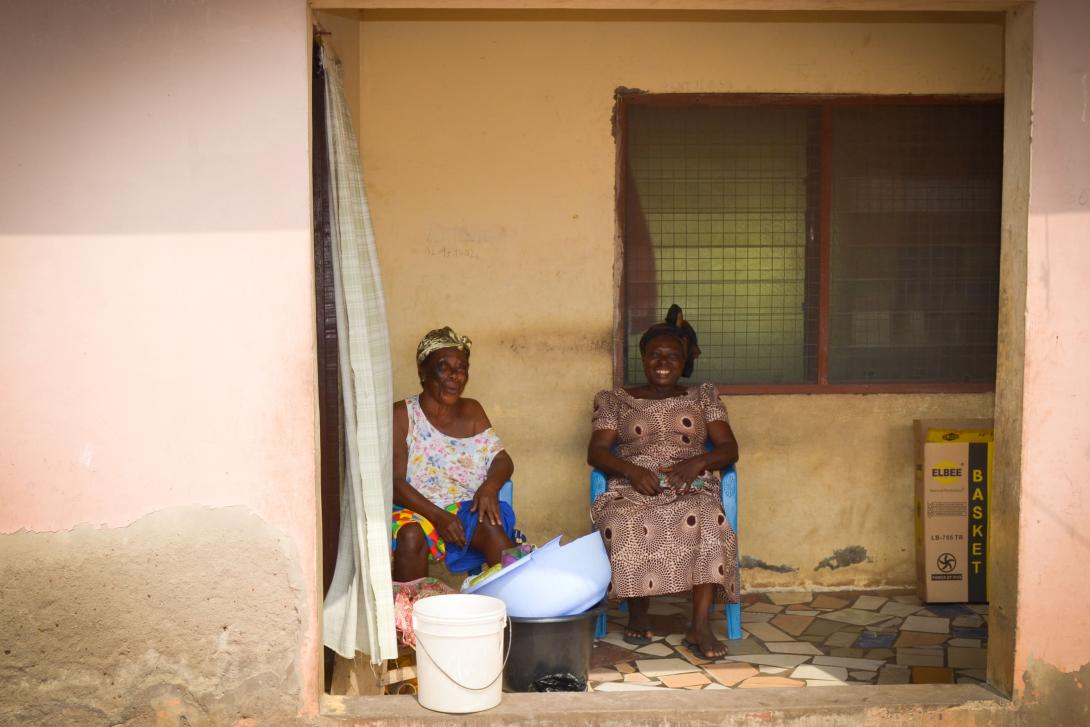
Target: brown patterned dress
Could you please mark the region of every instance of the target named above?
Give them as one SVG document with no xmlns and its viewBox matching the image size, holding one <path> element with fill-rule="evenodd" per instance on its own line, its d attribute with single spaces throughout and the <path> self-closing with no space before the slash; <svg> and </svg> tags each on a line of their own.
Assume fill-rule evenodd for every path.
<svg viewBox="0 0 1090 727">
<path fill-rule="evenodd" d="M 592 503 L 591 516 L 606 545 L 612 566 L 611 599 L 680 593 L 704 583 L 715 583 L 718 600 L 738 601 L 735 576 L 737 545 L 735 534 L 725 517 L 720 500 L 719 473 L 704 473 L 705 486 L 680 496 L 668 489 L 653 497 L 637 492 L 624 477 L 609 477 L 607 491 Z M 668 465 L 702 453 L 707 435 L 707 422 L 728 420 L 714 384 L 691 386 L 684 395 L 658 400 L 636 399 L 621 388 L 597 393 L 594 400 L 593 429 L 617 431 L 616 456 L 655 472 Z"/>
</svg>

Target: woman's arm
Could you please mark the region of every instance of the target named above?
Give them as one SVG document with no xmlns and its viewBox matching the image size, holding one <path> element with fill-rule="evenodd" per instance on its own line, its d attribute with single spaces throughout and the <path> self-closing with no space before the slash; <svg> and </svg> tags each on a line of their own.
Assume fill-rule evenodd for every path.
<svg viewBox="0 0 1090 727">
<path fill-rule="evenodd" d="M 513 463 L 506 450 L 502 450 L 495 455 L 490 466 L 485 480 L 477 489 L 473 499 L 472 512 L 479 512 L 481 519 L 497 526 L 502 525 L 498 494 L 515 469 Z"/>
<path fill-rule="evenodd" d="M 705 453 L 705 470 L 720 470 L 738 461 L 739 457 L 739 447 L 732 429 L 727 421 L 717 420 L 707 424 L 708 434 L 714 445 L 713 449 Z"/>
<path fill-rule="evenodd" d="M 484 481 L 477 489 L 473 499 L 472 512 L 478 512 L 481 519 L 496 526 L 502 525 L 498 495 L 503 486 L 511 477 L 514 471 L 514 464 L 506 450 L 502 450 L 493 457 Z M 473 432 L 482 432 L 492 427 L 491 423 L 480 402 L 467 398 L 466 402 L 471 409 L 470 413 L 474 421 Z"/>
<path fill-rule="evenodd" d="M 407 437 L 408 433 L 408 414 L 404 401 L 394 403 L 393 412 L 393 503 L 414 511 L 426 518 L 434 525 L 443 539 L 447 542 L 463 548 L 466 544 L 464 530 L 457 516 L 435 505 L 407 482 L 406 476 L 408 453 Z"/>
<path fill-rule="evenodd" d="M 613 430 L 596 430 L 592 432 L 588 448 L 587 463 L 611 476 L 623 477 L 640 493 L 651 496 L 661 493 L 658 476 L 651 471 L 615 456 L 612 450 L 617 438 L 617 432 Z"/>
</svg>

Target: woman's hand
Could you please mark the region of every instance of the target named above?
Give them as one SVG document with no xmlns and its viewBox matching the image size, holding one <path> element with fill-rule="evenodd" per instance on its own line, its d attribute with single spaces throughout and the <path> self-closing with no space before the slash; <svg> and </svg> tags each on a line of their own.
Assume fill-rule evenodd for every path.
<svg viewBox="0 0 1090 727">
<path fill-rule="evenodd" d="M 487 483 L 480 486 L 474 495 L 470 512 L 476 512 L 482 522 L 487 522 L 495 526 L 502 526 L 501 511 L 498 498 L 498 492 L 500 488 Z"/>
<path fill-rule="evenodd" d="M 465 548 L 466 542 L 465 533 L 462 525 L 456 514 L 444 510 L 442 515 L 435 519 L 433 523 L 444 541 L 455 545 L 461 548 Z"/>
<path fill-rule="evenodd" d="M 692 482 L 707 470 L 704 458 L 701 454 L 663 468 L 662 473 L 666 476 L 667 482 L 672 489 L 679 494 L 684 494 L 690 491 Z"/>
<path fill-rule="evenodd" d="M 631 465 L 628 472 L 624 474 L 633 488 L 642 494 L 649 496 L 655 496 L 661 493 L 662 489 L 659 485 L 659 478 L 657 474 L 645 468 L 635 465 Z"/>
<path fill-rule="evenodd" d="M 587 461 L 591 466 L 604 471 L 607 475 L 624 477 L 637 492 L 652 497 L 661 493 L 660 481 L 657 473 L 619 458 L 613 454 L 612 448 L 617 439 L 617 431 L 610 429 L 593 431 L 589 445 Z"/>
</svg>

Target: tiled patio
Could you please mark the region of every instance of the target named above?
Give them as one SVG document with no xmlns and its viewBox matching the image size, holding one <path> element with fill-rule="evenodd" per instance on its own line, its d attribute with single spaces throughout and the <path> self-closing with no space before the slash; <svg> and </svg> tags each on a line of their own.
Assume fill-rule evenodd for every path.
<svg viewBox="0 0 1090 727">
<path fill-rule="evenodd" d="M 675 689 L 717 689 L 925 683 L 983 683 L 985 679 L 988 605 L 923 604 L 910 591 L 852 592 L 827 593 L 781 592 L 743 595 L 743 640 L 727 642 L 729 655 L 713 662 L 703 660 L 680 644 L 689 620 L 689 601 L 683 597 L 655 597 L 649 611 L 655 640 L 642 648 L 625 643 L 622 637 L 628 613 L 611 608 L 607 636 L 594 645 L 590 683 L 592 691 L 633 691 Z M 725 623 L 721 605 L 712 624 L 717 636 L 725 641 Z"/>
</svg>

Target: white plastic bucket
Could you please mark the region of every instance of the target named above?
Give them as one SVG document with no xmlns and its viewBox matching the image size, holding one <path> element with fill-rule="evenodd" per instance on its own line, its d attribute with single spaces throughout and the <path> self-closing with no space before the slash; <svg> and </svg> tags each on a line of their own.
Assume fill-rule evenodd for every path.
<svg viewBox="0 0 1090 727">
<path fill-rule="evenodd" d="M 503 650 L 503 634 L 507 618 L 505 604 L 497 598 L 467 594 L 446 594 L 421 599 L 414 604 L 412 618 L 416 641 L 418 690 L 418 702 L 427 709 L 447 713 L 466 713 L 486 710 L 499 704 L 502 696 Z"/>
</svg>

